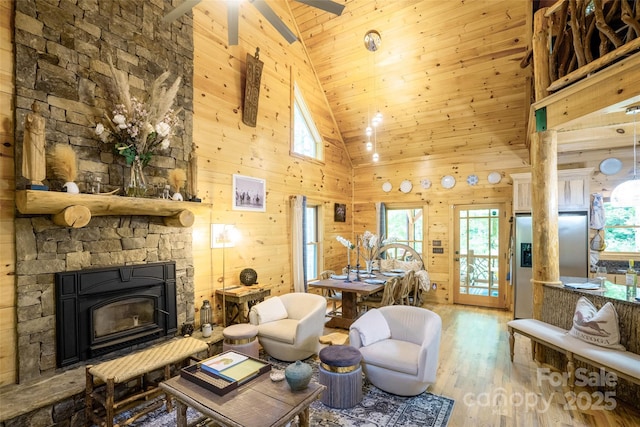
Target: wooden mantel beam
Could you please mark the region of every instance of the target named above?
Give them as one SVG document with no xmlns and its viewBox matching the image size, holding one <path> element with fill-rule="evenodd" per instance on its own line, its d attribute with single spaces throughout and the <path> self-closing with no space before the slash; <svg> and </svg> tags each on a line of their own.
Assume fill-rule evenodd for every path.
<svg viewBox="0 0 640 427">
<path fill-rule="evenodd" d="M 195 218 L 193 210 L 210 209 L 211 205 L 198 203 L 158 199 L 125 197 L 110 195 L 72 194 L 57 192 L 26 190 L 18 190 L 16 194 L 16 205 L 19 212 L 23 214 L 51 214 L 56 224 L 76 228 L 85 226 L 93 216 L 118 216 L 139 215 L 164 217 L 164 223 L 169 226 L 184 227 L 189 227 L 193 225 Z"/>
</svg>

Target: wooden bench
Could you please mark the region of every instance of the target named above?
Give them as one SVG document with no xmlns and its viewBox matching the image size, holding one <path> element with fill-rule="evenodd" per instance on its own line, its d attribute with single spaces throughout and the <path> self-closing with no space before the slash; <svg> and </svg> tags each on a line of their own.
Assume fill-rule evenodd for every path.
<svg viewBox="0 0 640 427">
<path fill-rule="evenodd" d="M 567 359 L 567 372 L 569 376 L 569 386 L 573 389 L 575 378 L 575 367 L 574 360 L 579 360 L 596 367 L 602 368 L 636 384 L 640 384 L 640 355 L 628 351 L 616 350 L 591 344 L 569 335 L 565 329 L 534 319 L 516 319 L 507 323 L 509 334 L 510 356 L 512 363 L 514 358 L 514 332 L 529 338 L 534 342 L 551 348 L 564 354 Z M 536 360 L 535 348 L 532 344 L 532 358 Z"/>
<path fill-rule="evenodd" d="M 114 427 L 114 418 L 118 414 L 162 394 L 162 390 L 158 386 L 159 381 L 155 381 L 149 376 L 155 371 L 163 370 L 162 381 L 172 377 L 172 365 L 183 365 L 190 359 L 198 360 L 195 356 L 199 353 L 208 351 L 209 346 L 206 342 L 190 337 L 181 337 L 161 345 L 116 359 L 98 364 L 86 366 L 85 412 L 87 426 L 94 422 L 99 426 Z M 146 407 L 122 423 L 115 426 L 129 424 L 145 414 L 162 406 L 163 400 Z M 172 407 L 170 398 L 165 396 L 167 411 L 171 411 Z M 101 406 L 94 408 L 96 402 Z"/>
</svg>

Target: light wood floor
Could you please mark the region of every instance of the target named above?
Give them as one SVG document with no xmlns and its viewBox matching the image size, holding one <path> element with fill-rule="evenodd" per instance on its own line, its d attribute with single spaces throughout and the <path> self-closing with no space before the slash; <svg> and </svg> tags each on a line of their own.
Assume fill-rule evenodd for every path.
<svg viewBox="0 0 640 427">
<path fill-rule="evenodd" d="M 531 358 L 530 342 L 526 338 L 516 335 L 514 364 L 510 360 L 506 323 L 512 318 L 511 313 L 503 311 L 456 305 L 432 305 L 427 303 L 423 306 L 441 315 L 443 325 L 437 382 L 428 389 L 433 393 L 455 398 L 455 405 L 448 427 L 522 426 L 527 427 L 565 426 L 584 427 L 640 427 L 640 412 L 612 396 L 606 402 L 596 389 L 575 388 L 581 400 L 571 399 L 568 387 L 554 386 L 543 380 L 538 384 L 538 366 Z M 612 411 L 603 408 L 615 406 Z M 576 407 L 564 409 L 567 405 Z"/>
</svg>

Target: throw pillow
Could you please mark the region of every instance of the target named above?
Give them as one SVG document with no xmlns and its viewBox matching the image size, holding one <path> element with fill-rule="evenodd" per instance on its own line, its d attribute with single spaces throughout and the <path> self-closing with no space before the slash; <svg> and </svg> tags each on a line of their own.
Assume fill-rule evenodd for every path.
<svg viewBox="0 0 640 427">
<path fill-rule="evenodd" d="M 384 316 L 376 309 L 371 309 L 362 317 L 351 325 L 352 328 L 357 330 L 362 344 L 362 346 L 367 346 L 379 341 L 387 339 L 391 337 L 391 332 Z"/>
<path fill-rule="evenodd" d="M 612 303 L 608 301 L 599 311 L 590 300 L 584 297 L 580 297 L 577 303 L 573 319 L 573 325 L 571 329 L 568 333 L 573 336 L 586 342 L 603 347 L 619 350 L 626 350 L 620 343 L 620 337 L 618 319 L 617 313 Z"/>
<path fill-rule="evenodd" d="M 287 318 L 288 314 L 286 309 L 279 297 L 272 297 L 254 306 L 253 309 L 256 311 L 258 319 L 258 323 L 261 324 L 283 319 Z"/>
</svg>

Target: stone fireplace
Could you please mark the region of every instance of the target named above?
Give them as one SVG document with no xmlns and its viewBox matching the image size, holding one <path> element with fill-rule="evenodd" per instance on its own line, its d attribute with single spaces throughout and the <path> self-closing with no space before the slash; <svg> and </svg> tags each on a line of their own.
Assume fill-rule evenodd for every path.
<svg viewBox="0 0 640 427">
<path fill-rule="evenodd" d="M 17 355 L 19 382 L 51 376 L 63 366 L 67 369 L 84 363 L 83 358 L 88 359 L 118 347 L 142 348 L 141 340 L 159 340 L 163 336 L 173 336 L 184 323 L 192 323 L 194 319 L 194 278 L 191 228 L 165 226 L 161 218 L 150 216 L 105 216 L 92 218 L 87 226 L 78 229 L 56 226 L 47 214 L 27 217 L 16 218 L 16 284 L 18 351 Z M 92 336 L 89 349 L 84 354 L 68 350 L 74 346 L 66 342 L 72 328 L 60 325 L 57 317 L 56 282 L 57 278 L 63 282 L 63 299 L 68 298 L 67 304 L 72 307 L 91 307 L 91 317 L 77 323 L 78 329 L 87 328 L 89 322 L 95 323 L 95 331 L 82 333 Z M 112 282 L 116 281 L 115 290 L 107 292 L 109 298 L 98 304 L 89 291 L 87 295 L 71 295 L 67 292 L 73 282 L 78 284 L 77 271 L 106 271 Z M 129 301 L 121 291 L 132 289 L 132 279 L 138 279 L 141 274 L 148 277 L 141 280 L 144 284 L 131 292 Z M 57 330 L 63 329 L 65 339 L 64 346 L 59 348 Z M 100 319 L 123 317 L 119 323 L 110 324 Z M 170 321 L 165 312 L 174 312 Z M 138 325 L 134 327 L 134 316 L 137 316 Z"/>
<path fill-rule="evenodd" d="M 108 354 L 126 347 L 151 341 L 175 333 L 177 329 L 176 304 L 175 262 L 166 262 L 127 266 L 123 266 L 55 273 L 56 296 L 56 336 L 57 366 L 62 367 Z"/>
</svg>

